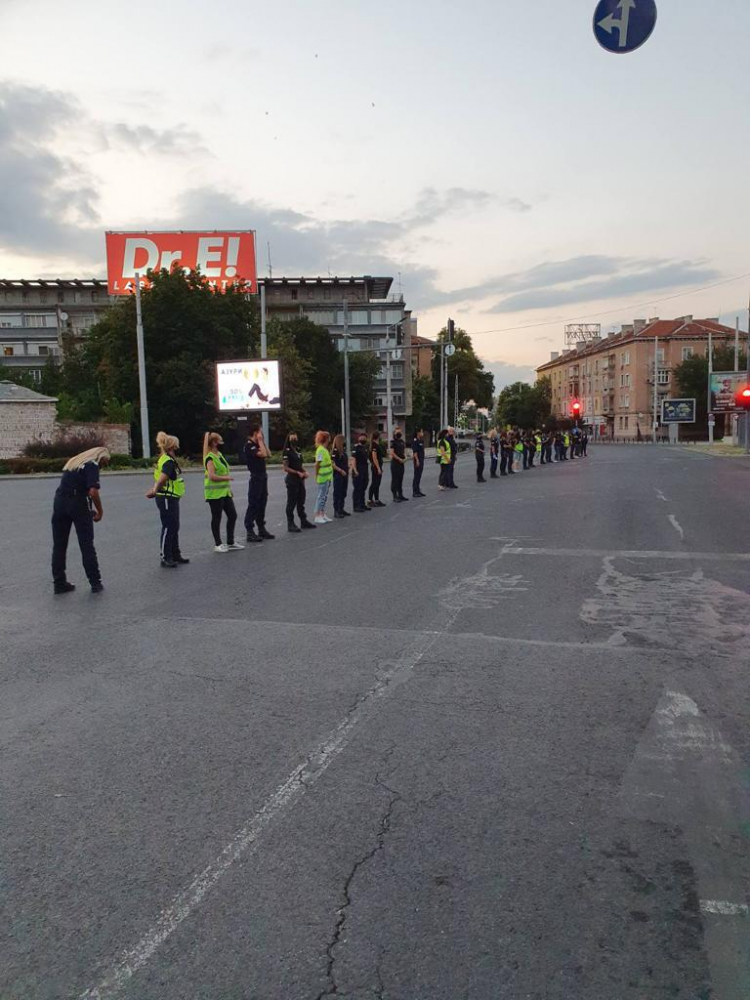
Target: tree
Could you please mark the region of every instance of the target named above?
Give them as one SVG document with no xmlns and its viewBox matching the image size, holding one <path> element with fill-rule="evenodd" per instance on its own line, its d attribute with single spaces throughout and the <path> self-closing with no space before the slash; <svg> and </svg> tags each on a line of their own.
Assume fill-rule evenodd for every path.
<svg viewBox="0 0 750 1000">
<path fill-rule="evenodd" d="M 458 375 L 458 410 L 471 399 L 479 408 L 491 408 L 493 399 L 494 379 L 492 373 L 485 371 L 483 363 L 475 353 L 470 335 L 462 329 L 456 327 L 452 342 L 457 351 L 448 360 L 447 367 L 448 389 L 448 407 L 449 415 L 455 412 L 456 404 L 455 395 L 456 379 Z M 441 352 L 436 350 L 432 365 L 432 377 L 434 386 L 439 400 L 440 384 L 440 364 Z M 448 338 L 447 328 L 443 328 L 438 335 L 438 343 L 445 343 Z"/>
<path fill-rule="evenodd" d="M 152 430 L 165 429 L 180 436 L 183 451 L 199 452 L 204 431 L 216 419 L 215 361 L 254 357 L 257 353 L 259 325 L 257 303 L 239 286 L 230 287 L 224 294 L 216 292 L 196 274 L 177 269 L 150 273 L 151 287 L 142 292 L 142 302 L 150 425 Z M 123 298 L 92 327 L 82 348 L 66 345 L 59 375 L 59 396 L 63 415 L 85 420 L 104 418 L 108 413 L 122 415 L 130 404 L 133 415 L 133 439 L 140 440 L 135 298 L 130 296 Z"/>
<path fill-rule="evenodd" d="M 375 383 L 381 366 L 380 360 L 375 352 L 352 353 L 349 358 L 350 384 L 350 408 L 352 428 L 364 424 L 372 412 Z M 343 391 L 344 378 L 343 373 L 343 356 L 340 360 L 340 383 Z"/>
<path fill-rule="evenodd" d="M 412 382 L 412 429 L 415 431 L 420 428 L 427 430 L 438 429 L 440 414 L 439 389 L 436 389 L 432 376 L 415 375 Z"/>
<path fill-rule="evenodd" d="M 495 411 L 497 423 L 501 426 L 509 425 L 530 429 L 542 427 L 549 419 L 551 407 L 551 386 L 549 378 L 543 378 L 533 386 L 524 382 L 517 382 L 504 388 L 498 397 Z"/>
</svg>

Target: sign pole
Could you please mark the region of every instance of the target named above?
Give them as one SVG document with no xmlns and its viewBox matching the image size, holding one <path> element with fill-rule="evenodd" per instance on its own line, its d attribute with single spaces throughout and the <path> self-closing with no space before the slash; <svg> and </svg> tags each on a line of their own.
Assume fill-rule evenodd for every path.
<svg viewBox="0 0 750 1000">
<path fill-rule="evenodd" d="M 653 403 L 653 443 L 657 445 L 658 411 L 658 336 L 653 339 L 655 344 L 654 365 L 654 380 Z"/>
<path fill-rule="evenodd" d="M 345 437 L 347 453 L 352 454 L 351 428 L 350 393 L 349 353 L 348 346 L 348 303 L 346 298 L 343 303 L 343 328 L 344 350 L 344 415 L 342 431 Z"/>
<path fill-rule="evenodd" d="M 713 373 L 713 361 L 712 338 L 712 333 L 709 329 L 708 336 L 708 384 L 707 401 L 708 423 L 708 441 L 709 445 L 713 445 L 714 441 L 714 424 L 712 420 L 711 395 L 711 377 Z"/>
<path fill-rule="evenodd" d="M 266 305 L 266 288 L 264 282 L 260 287 L 261 334 L 261 360 L 267 360 L 267 328 Z M 268 443 L 269 435 L 269 416 L 268 412 L 262 412 L 262 428 L 264 440 Z"/>
<path fill-rule="evenodd" d="M 140 274 L 135 272 L 136 328 L 139 384 L 141 433 L 142 441 L 142 453 L 144 458 L 151 458 L 146 376 L 144 341 L 141 304 Z"/>
<path fill-rule="evenodd" d="M 387 414 L 387 435 L 389 449 L 393 434 L 392 386 L 391 352 L 390 349 L 390 337 L 387 341 L 386 362 L 386 392 Z"/>
<path fill-rule="evenodd" d="M 441 429 L 445 429 L 447 422 L 444 407 L 444 390 L 445 368 L 446 361 L 445 356 L 445 340 L 440 348 L 440 421 Z M 448 327 L 446 324 L 446 341 L 447 339 L 447 331 Z"/>
</svg>

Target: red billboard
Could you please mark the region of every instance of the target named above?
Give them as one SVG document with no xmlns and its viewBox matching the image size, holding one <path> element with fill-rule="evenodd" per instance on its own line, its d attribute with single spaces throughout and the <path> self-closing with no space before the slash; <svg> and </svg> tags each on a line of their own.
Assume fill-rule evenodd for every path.
<svg viewBox="0 0 750 1000">
<path fill-rule="evenodd" d="M 252 293 L 257 293 L 255 233 L 251 231 L 191 231 L 145 232 L 106 232 L 106 243 L 108 286 L 110 295 L 124 295 L 133 291 L 136 271 L 141 275 L 143 288 L 146 271 L 179 266 L 189 270 L 198 269 L 210 285 L 221 291 L 239 282 L 245 282 Z"/>
</svg>

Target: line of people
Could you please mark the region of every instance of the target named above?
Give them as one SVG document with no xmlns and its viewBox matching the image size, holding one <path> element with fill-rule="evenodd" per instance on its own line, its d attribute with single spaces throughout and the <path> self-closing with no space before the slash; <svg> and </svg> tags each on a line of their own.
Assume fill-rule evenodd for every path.
<svg viewBox="0 0 750 1000">
<path fill-rule="evenodd" d="M 352 454 L 348 455 L 345 437 L 319 430 L 315 437 L 314 472 L 305 470 L 298 434 L 289 433 L 284 443 L 282 462 L 287 494 L 286 513 L 288 532 L 299 533 L 351 516 L 345 507 L 351 481 L 353 513 L 363 514 L 386 506 L 380 496 L 386 461 L 390 457 L 390 488 L 394 504 L 407 502 L 404 492 L 407 464 L 412 465 L 411 498 L 424 498 L 421 486 L 425 463 L 424 430 L 417 430 L 411 442 L 411 457 L 401 428 L 396 428 L 388 445 L 379 433 L 358 432 Z M 65 594 L 75 589 L 66 576 L 66 554 L 71 529 L 75 526 L 85 571 L 93 593 L 103 591 L 92 526 L 104 518 L 100 492 L 100 471 L 111 459 L 106 448 L 93 448 L 67 461 L 55 497 L 52 521 L 53 544 L 52 567 L 54 593 Z M 588 438 L 584 430 L 575 429 L 571 432 L 520 431 L 491 431 L 486 444 L 483 434 L 477 434 L 474 444 L 478 482 L 484 482 L 485 456 L 489 447 L 491 477 L 513 475 L 521 468 L 532 469 L 538 454 L 542 465 L 572 459 L 587 456 Z M 155 501 L 160 517 L 160 565 L 172 570 L 189 562 L 180 548 L 180 502 L 185 493 L 185 479 L 178 459 L 179 439 L 162 431 L 156 437 L 158 456 L 154 470 L 154 483 L 145 496 Z M 244 550 L 235 535 L 238 516 L 233 497 L 231 467 L 223 452 L 223 438 L 218 432 L 206 432 L 203 447 L 204 498 L 210 509 L 210 523 L 216 553 Z M 249 473 L 247 510 L 244 519 L 246 543 L 256 544 L 276 537 L 267 528 L 268 479 L 267 464 L 270 454 L 260 424 L 252 424 L 243 454 Z M 440 465 L 439 490 L 457 489 L 454 472 L 460 446 L 453 428 L 447 428 L 438 434 L 436 462 Z M 315 476 L 316 493 L 313 518 L 308 518 L 306 480 Z M 325 511 L 333 485 L 333 520 Z"/>
</svg>

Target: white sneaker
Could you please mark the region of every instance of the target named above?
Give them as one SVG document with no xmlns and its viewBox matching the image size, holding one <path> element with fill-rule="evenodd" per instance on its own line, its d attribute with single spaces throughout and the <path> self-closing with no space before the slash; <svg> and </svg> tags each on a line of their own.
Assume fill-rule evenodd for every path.
<svg viewBox="0 0 750 1000">
<path fill-rule="evenodd" d="M 214 547 L 216 548 L 213 550 L 218 553 L 225 553 L 229 551 L 229 547 L 223 543 Z"/>
<path fill-rule="evenodd" d="M 227 545 L 227 551 L 235 551 L 244 550 L 245 546 L 241 544 L 237 543 L 232 543 L 231 545 Z"/>
<path fill-rule="evenodd" d="M 323 523 L 332 523 L 332 519 L 324 515 L 323 519 Z"/>
<path fill-rule="evenodd" d="M 317 525 L 323 525 L 329 523 L 329 520 L 322 516 L 316 516 L 314 519 L 314 523 Z"/>
</svg>

